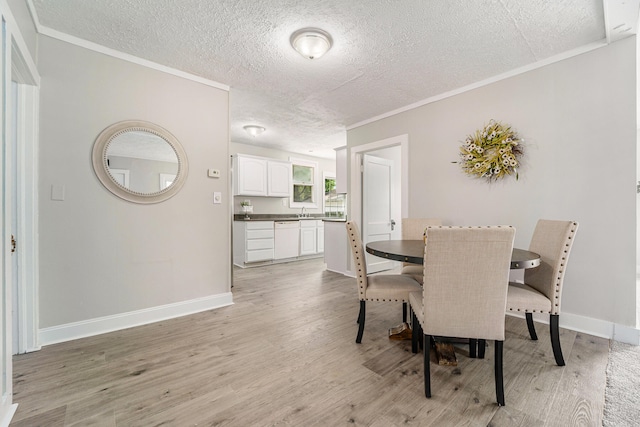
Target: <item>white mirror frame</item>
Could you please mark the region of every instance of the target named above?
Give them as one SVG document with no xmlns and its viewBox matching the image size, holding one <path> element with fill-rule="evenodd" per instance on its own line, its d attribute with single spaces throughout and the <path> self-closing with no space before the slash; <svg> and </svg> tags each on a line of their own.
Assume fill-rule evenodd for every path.
<svg viewBox="0 0 640 427">
<path fill-rule="evenodd" d="M 106 128 L 99 134 L 93 146 L 92 157 L 93 169 L 98 179 L 110 192 L 119 197 L 130 202 L 144 204 L 158 203 L 166 200 L 177 194 L 184 184 L 188 175 L 188 163 L 186 153 L 175 136 L 163 128 L 151 122 L 139 121 L 121 121 Z M 109 172 L 107 161 L 107 150 L 112 140 L 123 133 L 132 131 L 138 131 L 149 132 L 162 138 L 172 147 L 178 159 L 178 170 L 175 180 L 171 186 L 160 191 L 152 193 L 143 193 L 128 189 L 116 182 Z"/>
</svg>

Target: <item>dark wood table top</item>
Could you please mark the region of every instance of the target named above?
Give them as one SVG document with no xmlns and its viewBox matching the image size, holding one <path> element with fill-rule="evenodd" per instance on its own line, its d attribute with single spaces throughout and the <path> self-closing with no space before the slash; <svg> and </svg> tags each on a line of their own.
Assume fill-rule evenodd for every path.
<svg viewBox="0 0 640 427">
<path fill-rule="evenodd" d="M 386 241 L 379 241 L 371 242 L 366 244 L 366 252 L 382 258 L 398 261 L 416 264 L 423 264 L 424 258 L 424 240 L 388 240 Z M 537 267 L 540 263 L 540 257 L 537 253 L 521 249 L 514 248 L 511 261 L 511 269 L 524 269 Z"/>
</svg>

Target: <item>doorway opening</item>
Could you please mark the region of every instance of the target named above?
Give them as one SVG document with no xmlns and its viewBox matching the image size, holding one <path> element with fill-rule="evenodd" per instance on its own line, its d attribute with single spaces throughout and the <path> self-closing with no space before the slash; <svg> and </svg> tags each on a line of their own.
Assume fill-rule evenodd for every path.
<svg viewBox="0 0 640 427">
<path fill-rule="evenodd" d="M 400 226 L 402 218 L 408 216 L 408 135 L 401 135 L 396 137 L 389 138 L 351 148 L 350 167 L 351 174 L 350 179 L 352 196 L 350 202 L 350 217 L 357 223 L 362 235 L 363 243 L 376 240 L 400 238 L 401 233 Z M 378 259 L 367 259 L 368 270 L 372 272 L 383 271 L 395 267 L 395 264 Z"/>
</svg>

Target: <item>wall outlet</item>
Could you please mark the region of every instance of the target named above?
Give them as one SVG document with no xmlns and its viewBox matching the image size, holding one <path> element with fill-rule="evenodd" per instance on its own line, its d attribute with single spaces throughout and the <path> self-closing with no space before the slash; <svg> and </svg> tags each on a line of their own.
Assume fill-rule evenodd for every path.
<svg viewBox="0 0 640 427">
<path fill-rule="evenodd" d="M 287 205 L 287 199 L 283 198 L 282 201 L 282 206 L 286 207 Z"/>
</svg>

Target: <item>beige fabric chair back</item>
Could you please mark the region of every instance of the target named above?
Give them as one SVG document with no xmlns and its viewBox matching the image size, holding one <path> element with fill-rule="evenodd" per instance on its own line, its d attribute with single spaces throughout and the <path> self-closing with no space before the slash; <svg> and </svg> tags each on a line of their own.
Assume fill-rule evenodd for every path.
<svg viewBox="0 0 640 427">
<path fill-rule="evenodd" d="M 358 290 L 359 298 L 361 301 L 365 299 L 365 294 L 368 283 L 367 280 L 366 255 L 357 225 L 354 221 L 347 221 L 346 226 L 354 263 L 354 267 L 356 271 L 357 277 Z"/>
<path fill-rule="evenodd" d="M 443 224 L 440 218 L 402 218 L 402 239 L 407 240 L 419 240 L 423 239 L 425 230 L 428 226 L 439 226 Z M 422 281 L 421 272 L 418 276 L 413 270 L 418 270 L 417 266 L 414 264 L 404 262 L 402 266 L 408 266 L 411 268 L 408 274 L 414 275 L 420 282 Z"/>
<path fill-rule="evenodd" d="M 503 341 L 507 292 L 515 229 L 510 226 L 485 226 L 481 227 L 428 227 L 427 232 L 427 243 L 425 247 L 424 268 L 423 303 L 424 333 L 428 335 L 497 340 Z"/>
<path fill-rule="evenodd" d="M 442 225 L 441 219 L 437 218 L 402 218 L 402 239 L 409 240 L 419 240 L 423 238 L 424 233 L 425 229 L 429 226 L 438 226 Z"/>
<path fill-rule="evenodd" d="M 529 250 L 538 253 L 541 257 L 541 263 L 539 267 L 525 270 L 524 282 L 534 288 L 546 296 L 552 303 L 551 314 L 560 314 L 562 287 L 567 263 L 578 226 L 578 222 L 539 219 L 530 242 Z"/>
</svg>

